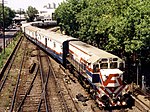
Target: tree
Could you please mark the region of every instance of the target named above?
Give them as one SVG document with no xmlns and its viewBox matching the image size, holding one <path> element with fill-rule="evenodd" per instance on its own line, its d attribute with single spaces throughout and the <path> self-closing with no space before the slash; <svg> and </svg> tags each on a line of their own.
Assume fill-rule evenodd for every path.
<svg viewBox="0 0 150 112">
<path fill-rule="evenodd" d="M 110 4 L 111 0 L 90 0 L 92 1 L 87 1 L 88 7 L 77 14 L 77 20 L 80 26 L 80 27 L 79 31 L 81 40 L 83 40 L 96 46 L 100 48 L 102 48 L 105 46 L 102 43 L 106 42 L 107 38 L 108 26 L 108 22 L 109 22 L 111 18 L 111 14 L 109 14 L 111 7 L 110 9 Z"/>
<path fill-rule="evenodd" d="M 140 54 L 142 50 L 149 49 L 150 47 L 150 13 L 149 8 L 150 10 L 150 5 L 149 0 L 77 0 L 68 0 L 68 1 L 61 4 L 56 11 L 56 16 L 60 18 L 60 23 L 62 27 L 63 30 L 67 31 L 69 35 L 73 36 L 76 35 L 80 38 L 80 40 L 84 41 L 113 53 L 119 56 L 125 56 L 125 57 L 129 56 L 136 55 L 136 56 Z"/>
<path fill-rule="evenodd" d="M 5 6 L 4 8 L 5 22 L 5 27 L 8 27 L 11 23 L 12 25 L 12 21 L 15 16 L 15 12 L 8 7 Z M 2 27 L 3 23 L 3 17 L 2 12 L 3 14 L 2 10 L 2 6 L 0 3 L 0 27 Z"/>
<path fill-rule="evenodd" d="M 80 13 L 80 11 L 86 7 L 86 3 L 85 1 L 87 0 L 67 0 L 67 2 L 60 3 L 62 4 L 56 9 L 55 14 L 55 18 L 56 16 L 57 20 L 58 18 L 62 29 L 63 30 L 67 33 L 66 34 L 70 35 L 74 37 L 78 37 L 78 31 L 77 33 L 79 26 L 79 25 L 77 21 L 76 14 Z"/>
<path fill-rule="evenodd" d="M 147 68 L 147 66 L 150 66 L 150 9 L 150 4 L 149 0 L 77 0 L 67 0 L 67 2 L 62 3 L 58 8 L 55 13 L 56 13 L 56 17 L 58 17 L 63 30 L 68 32 L 68 35 L 75 36 L 79 38 L 81 40 L 90 44 L 98 47 L 126 59 L 126 60 L 128 67 L 128 73 L 131 77 L 132 74 L 132 70 L 135 74 L 136 72 L 132 69 L 135 68 L 131 65 L 134 65 L 139 66 L 137 64 L 137 60 L 141 63 L 143 68 Z M 144 73 L 144 70 L 141 72 Z M 149 70 L 148 68 L 147 71 Z"/>
<path fill-rule="evenodd" d="M 111 46 L 116 43 L 115 42 L 112 42 L 113 38 L 118 41 L 118 44 L 115 44 L 120 46 L 125 48 L 121 48 L 126 52 L 131 53 L 136 52 L 140 50 L 146 45 L 145 42 L 149 38 L 149 30 L 148 32 L 149 26 L 148 28 L 149 24 L 150 20 L 149 21 L 149 16 L 148 12 L 144 12 L 146 11 L 145 9 L 149 7 L 148 2 L 148 0 L 142 0 L 144 1 L 136 0 L 121 0 L 116 2 L 114 11 L 115 13 L 110 22 L 109 27 L 110 25 L 109 41 L 110 43 L 108 44 L 108 49 L 110 49 L 110 44 Z M 115 48 L 120 49 L 116 46 L 115 47 Z M 112 49 L 112 46 L 111 48 Z"/>
<path fill-rule="evenodd" d="M 28 17 L 28 21 L 32 22 L 32 20 L 33 22 L 36 16 L 37 13 L 38 15 L 38 10 L 35 8 L 31 6 L 29 6 L 26 12 L 29 18 Z"/>
</svg>

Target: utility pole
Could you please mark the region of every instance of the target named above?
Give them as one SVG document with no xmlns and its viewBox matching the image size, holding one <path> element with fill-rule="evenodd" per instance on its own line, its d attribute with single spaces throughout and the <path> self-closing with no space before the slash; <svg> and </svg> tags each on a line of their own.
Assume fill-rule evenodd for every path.
<svg viewBox="0 0 150 112">
<path fill-rule="evenodd" d="M 139 62 L 137 62 L 137 86 L 139 86 L 138 79 L 139 81 Z"/>
<path fill-rule="evenodd" d="M 141 62 L 140 59 L 136 59 L 137 72 L 137 86 L 139 86 L 139 71 L 141 66 Z"/>
<path fill-rule="evenodd" d="M 4 7 L 4 0 L 2 0 L 2 7 L 3 19 L 3 43 L 4 55 L 5 53 L 5 20 Z"/>
<path fill-rule="evenodd" d="M 21 7 L 20 10 L 20 23 L 18 24 L 21 24 Z"/>
<path fill-rule="evenodd" d="M 142 76 L 142 89 L 145 93 L 146 91 L 145 83 L 146 85 L 145 81 L 145 78 L 143 74 Z"/>
</svg>

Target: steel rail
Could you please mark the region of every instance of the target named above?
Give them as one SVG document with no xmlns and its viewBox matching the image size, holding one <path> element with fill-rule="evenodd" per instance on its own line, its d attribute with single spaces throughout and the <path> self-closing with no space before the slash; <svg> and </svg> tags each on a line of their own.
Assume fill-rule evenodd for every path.
<svg viewBox="0 0 150 112">
<path fill-rule="evenodd" d="M 43 78 L 42 77 L 41 79 L 43 84 L 41 85 L 44 85 L 42 90 L 41 99 L 38 106 L 38 112 L 40 112 L 40 110 L 42 103 L 43 99 L 46 99 L 46 89 L 48 81 L 49 74 L 50 76 L 51 74 L 54 78 L 55 84 L 56 82 L 56 86 L 60 91 L 61 89 L 61 88 L 57 81 L 56 75 L 54 71 L 50 60 L 48 56 L 47 59 L 48 64 L 49 62 L 49 72 L 51 72 L 47 74 L 46 80 L 44 80 L 44 79 L 42 70 L 42 66 L 41 62 L 42 64 L 40 56 L 38 56 L 40 64 L 39 63 L 40 67 L 40 72 L 41 78 L 42 76 Z M 63 105 L 65 110 L 65 112 L 70 112 L 70 110 L 67 104 L 63 94 L 61 91 L 59 94 Z M 81 112 L 80 111 L 76 105 L 67 87 L 66 88 L 66 84 L 65 86 L 69 95 L 70 96 L 75 108 L 77 111 L 77 112 Z M 45 102 L 45 107 L 47 105 Z M 50 109 L 51 111 L 51 106 Z M 40 54 L 39 52 L 38 54 Z"/>
<path fill-rule="evenodd" d="M 133 96 L 138 100 L 138 102 L 136 101 L 138 105 L 140 105 L 140 107 L 139 106 L 136 106 L 139 110 L 144 110 L 147 111 L 143 106 L 145 106 L 146 108 L 150 109 L 150 106 L 146 104 L 146 103 L 136 96 L 136 95 L 134 95 L 137 91 L 139 94 L 143 94 L 144 96 L 147 97 L 147 96 L 150 97 L 150 94 L 148 93 L 143 92 L 141 89 L 135 89 L 134 92 Z M 148 99 L 150 103 L 150 99 Z M 141 107 L 142 109 L 140 109 Z M 141 102 L 139 103 L 139 102 Z M 140 103 L 142 103 L 140 104 Z M 141 105 L 142 104 L 142 105 Z"/>
<path fill-rule="evenodd" d="M 18 51 L 21 45 L 21 43 L 23 39 L 23 38 L 19 41 L 19 45 L 16 49 L 14 54 L 13 52 L 14 56 L 13 55 L 12 60 L 9 67 L 7 72 L 5 76 L 3 81 L 2 82 L 0 86 L 0 93 L 3 88 L 8 76 L 14 61 Z M 17 45 L 18 45 L 18 44 L 17 43 Z"/>
<path fill-rule="evenodd" d="M 48 105 L 46 95 L 47 93 L 46 88 L 47 90 L 47 85 L 50 73 L 50 66 L 48 60 L 49 62 L 48 57 L 48 55 L 46 55 L 46 59 L 48 63 L 48 70 L 46 80 L 44 87 L 45 91 L 44 89 L 44 93 L 45 105 L 47 107 L 47 111 L 50 111 L 48 109 Z M 50 109 L 51 111 L 51 106 Z"/>
<path fill-rule="evenodd" d="M 39 51 L 38 55 L 39 53 L 38 57 L 40 64 L 39 63 L 40 67 L 40 72 L 42 83 L 42 91 L 41 98 L 40 102 L 38 106 L 38 112 L 40 112 L 40 110 L 42 103 L 43 98 L 45 103 L 46 112 L 49 112 L 47 101 L 46 96 L 46 88 L 48 80 L 49 75 L 49 71 L 46 78 L 46 81 L 44 81 L 44 79 L 43 68 L 41 67 L 43 67 L 40 54 L 40 49 Z M 50 69 L 49 70 L 50 72 Z"/>
<path fill-rule="evenodd" d="M 63 104 L 65 108 L 65 112 L 70 112 L 70 109 L 68 107 L 63 94 L 62 93 L 61 91 L 60 93 L 59 93 L 62 100 Z M 62 90 L 59 88 L 61 88 L 58 83 L 57 80 L 56 75 L 52 67 L 52 65 L 50 61 L 51 71 L 53 76 L 55 80 L 56 86 L 60 89 L 58 90 Z M 49 58 L 49 60 L 50 60 L 50 59 Z"/>
<path fill-rule="evenodd" d="M 69 95 L 70 96 L 75 108 L 77 111 L 78 112 L 80 112 L 80 108 L 78 107 L 77 106 L 73 99 L 73 98 L 70 92 L 69 91 L 69 90 L 64 81 L 63 79 L 63 82 L 66 88 Z"/>
<path fill-rule="evenodd" d="M 32 81 L 28 89 L 25 94 L 25 95 L 20 103 L 20 104 L 17 111 L 18 112 L 20 111 L 27 97 L 27 95 L 29 95 L 32 88 L 37 75 L 38 73 L 39 67 L 38 65 L 36 72 Z"/>
<path fill-rule="evenodd" d="M 44 95 L 40 97 L 42 97 L 40 101 L 40 106 L 38 107 L 41 107 L 42 102 L 42 98 L 44 98 L 46 110 L 46 112 L 49 112 L 47 101 L 46 96 L 46 88 L 48 80 L 48 76 L 47 79 L 45 83 L 44 82 L 44 86 L 42 90 L 42 95 Z M 38 112 L 40 111 L 40 108 L 38 108 Z"/>
<path fill-rule="evenodd" d="M 22 58 L 22 60 L 20 66 L 20 70 L 18 74 L 17 82 L 15 88 L 15 89 L 12 100 L 10 110 L 9 112 L 12 112 L 14 107 L 16 96 L 19 84 L 20 80 L 20 78 L 22 70 L 24 59 L 26 51 L 26 47 L 25 46 L 24 52 Z M 27 43 L 26 44 L 27 46 Z"/>
<path fill-rule="evenodd" d="M 10 63 L 10 59 L 11 60 L 13 56 L 16 51 L 16 50 L 18 47 L 20 43 L 23 39 L 22 37 L 24 36 L 21 36 L 21 37 L 13 50 L 11 54 L 7 60 L 0 73 L 0 80 L 1 80 L 5 72 L 6 68 L 7 68 L 9 63 Z"/>
</svg>

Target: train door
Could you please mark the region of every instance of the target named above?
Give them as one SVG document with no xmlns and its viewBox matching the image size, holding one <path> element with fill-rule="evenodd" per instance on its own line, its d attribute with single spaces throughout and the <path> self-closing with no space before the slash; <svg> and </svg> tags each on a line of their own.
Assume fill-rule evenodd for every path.
<svg viewBox="0 0 150 112">
<path fill-rule="evenodd" d="M 69 55 L 69 41 L 65 41 L 64 43 L 63 41 L 63 63 L 64 67 L 66 67 L 67 59 L 66 60 L 68 53 Z"/>
<path fill-rule="evenodd" d="M 47 49 L 47 38 L 45 38 L 45 46 Z"/>
<path fill-rule="evenodd" d="M 37 39 L 38 35 L 36 30 L 35 35 L 35 41 L 37 44 Z"/>
<path fill-rule="evenodd" d="M 92 79 L 92 83 L 99 83 L 100 81 L 99 72 L 100 74 L 100 65 L 97 63 L 93 65 L 93 72 Z"/>
</svg>

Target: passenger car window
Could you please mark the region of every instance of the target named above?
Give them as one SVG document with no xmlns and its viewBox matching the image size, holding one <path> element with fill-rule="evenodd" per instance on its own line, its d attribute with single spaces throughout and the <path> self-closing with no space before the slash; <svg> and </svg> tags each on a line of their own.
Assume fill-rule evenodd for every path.
<svg viewBox="0 0 150 112">
<path fill-rule="evenodd" d="M 56 43 L 54 41 L 54 47 L 56 47 Z"/>
</svg>

